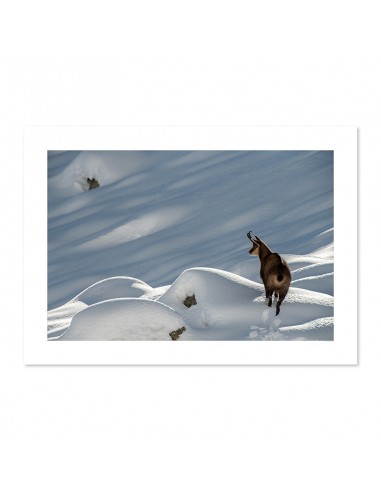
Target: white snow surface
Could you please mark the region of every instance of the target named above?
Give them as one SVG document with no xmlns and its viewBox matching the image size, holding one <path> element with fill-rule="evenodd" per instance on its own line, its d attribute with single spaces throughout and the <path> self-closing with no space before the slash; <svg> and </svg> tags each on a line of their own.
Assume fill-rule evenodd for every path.
<svg viewBox="0 0 381 492">
<path fill-rule="evenodd" d="M 332 340 L 334 335 L 333 304 L 333 154 L 329 151 L 230 151 L 125 151 L 49 152 L 48 159 L 48 340 L 171 340 L 169 332 L 185 328 L 178 340 Z M 271 308 L 265 304 L 264 288 L 259 275 L 260 260 L 247 254 L 251 244 L 245 235 L 251 230 L 288 261 L 292 274 L 292 283 L 279 315 L 275 317 L 275 302 Z M 99 188 L 88 190 L 87 178 L 96 178 L 100 184 Z M 183 300 L 194 295 L 197 304 L 186 307 Z"/>
</svg>

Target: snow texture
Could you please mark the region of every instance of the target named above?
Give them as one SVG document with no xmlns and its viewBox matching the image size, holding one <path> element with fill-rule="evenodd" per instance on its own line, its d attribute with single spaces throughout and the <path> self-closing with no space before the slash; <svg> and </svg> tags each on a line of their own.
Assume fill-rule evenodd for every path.
<svg viewBox="0 0 381 492">
<path fill-rule="evenodd" d="M 169 332 L 185 327 L 178 340 L 333 340 L 333 153 L 329 151 L 223 151 L 133 151 L 77 152 L 49 152 L 48 162 L 48 340 L 171 340 Z M 270 309 L 265 303 L 264 287 L 259 275 L 260 259 L 248 255 L 251 244 L 245 235 L 251 230 L 288 261 L 292 274 L 291 288 L 281 307 L 280 314 L 275 317 L 275 302 Z M 89 190 L 88 178 L 99 181 L 100 187 Z M 184 300 L 193 295 L 197 304 L 186 307 Z"/>
</svg>

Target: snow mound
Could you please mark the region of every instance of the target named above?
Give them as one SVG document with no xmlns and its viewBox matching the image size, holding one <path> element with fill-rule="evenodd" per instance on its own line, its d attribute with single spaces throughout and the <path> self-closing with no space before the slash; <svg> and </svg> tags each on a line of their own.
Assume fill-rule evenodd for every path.
<svg viewBox="0 0 381 492">
<path fill-rule="evenodd" d="M 126 297 L 137 298 L 141 297 L 150 298 L 154 298 L 155 294 L 150 286 L 140 280 L 130 277 L 112 277 L 95 283 L 84 290 L 67 303 L 60 307 L 48 311 L 48 339 L 55 339 L 63 334 L 70 325 L 72 319 L 75 314 L 93 304 L 103 301 L 112 299 Z M 156 298 L 160 295 L 156 293 Z"/>
<path fill-rule="evenodd" d="M 155 289 L 137 279 L 127 278 L 111 278 L 95 284 L 82 292 L 71 301 L 60 308 L 49 311 L 48 320 L 48 339 L 64 340 L 171 340 L 170 332 L 186 327 L 179 337 L 179 341 L 196 340 L 333 340 L 333 297 L 327 294 L 291 287 L 278 316 L 275 316 L 275 303 L 271 308 L 266 305 L 263 285 L 232 273 L 216 269 L 199 267 L 185 270 L 172 285 Z M 136 298 L 111 298 L 112 294 L 123 292 L 135 293 Z M 186 299 L 194 299 L 187 304 Z"/>
<path fill-rule="evenodd" d="M 257 310 L 252 300 L 262 294 L 261 286 L 235 274 L 216 269 L 204 268 L 195 268 L 184 271 L 164 295 L 160 297 L 160 301 L 171 307 L 181 314 L 186 321 L 192 328 L 182 339 L 221 340 L 238 340 L 244 338 Z M 184 305 L 184 301 L 187 297 L 194 295 L 197 303 L 189 308 Z"/>
<path fill-rule="evenodd" d="M 298 326 L 322 318 L 333 316 L 333 297 L 329 295 L 298 288 L 290 288 L 289 292 L 281 307 L 280 315 L 275 316 L 275 309 L 274 305 L 270 308 L 266 305 L 263 285 L 225 271 L 207 268 L 195 268 L 184 271 L 170 288 L 160 297 L 160 301 L 176 310 L 184 319 L 191 328 L 182 338 L 186 340 L 194 339 L 201 340 L 234 340 L 253 339 L 252 330 L 260 329 L 262 334 L 255 339 L 265 339 L 267 332 L 293 326 Z M 186 297 L 194 295 L 197 303 L 189 308 L 183 304 Z M 330 321 L 330 329 L 325 331 L 326 339 L 333 339 L 333 320 Z M 292 339 L 292 334 L 278 332 L 279 339 Z M 316 333 L 309 332 L 306 338 L 314 339 Z"/>
<path fill-rule="evenodd" d="M 69 329 L 61 336 L 60 340 L 92 341 L 139 340 L 171 340 L 170 332 L 178 330 L 185 326 L 184 321 L 173 309 L 159 302 L 145 299 L 138 299 L 128 298 L 126 299 L 116 299 L 99 302 L 76 314 L 73 318 Z"/>
</svg>

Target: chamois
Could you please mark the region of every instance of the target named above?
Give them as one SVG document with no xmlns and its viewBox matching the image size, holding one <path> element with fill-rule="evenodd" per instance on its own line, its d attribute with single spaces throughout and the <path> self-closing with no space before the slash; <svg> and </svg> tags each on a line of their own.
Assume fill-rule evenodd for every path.
<svg viewBox="0 0 381 492">
<path fill-rule="evenodd" d="M 247 234 L 248 239 L 253 242 L 253 247 L 247 252 L 251 255 L 258 255 L 261 263 L 260 274 L 265 287 L 266 297 L 266 302 L 268 298 L 268 306 L 271 307 L 273 293 L 275 293 L 275 299 L 278 298 L 276 306 L 276 315 L 278 315 L 280 311 L 280 306 L 288 292 L 291 280 L 291 272 L 286 262 L 279 254 L 272 251 L 258 236 L 254 236 L 255 240 L 251 235 L 251 230 Z"/>
</svg>

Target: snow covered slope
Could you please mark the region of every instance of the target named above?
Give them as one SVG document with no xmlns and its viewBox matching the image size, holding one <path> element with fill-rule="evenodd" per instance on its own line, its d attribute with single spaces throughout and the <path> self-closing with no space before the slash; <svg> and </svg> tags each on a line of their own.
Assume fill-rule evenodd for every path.
<svg viewBox="0 0 381 492">
<path fill-rule="evenodd" d="M 333 333 L 333 152 L 277 152 L 273 151 L 233 152 L 192 151 L 144 152 L 49 152 L 48 165 L 48 299 L 48 338 L 61 340 L 170 339 L 170 332 L 183 328 L 178 340 L 270 340 L 285 339 L 332 340 Z M 288 260 L 293 276 L 292 286 L 276 318 L 274 309 L 264 304 L 264 290 L 259 275 L 259 260 L 246 254 L 251 245 L 245 235 L 250 229 Z M 89 190 L 86 178 L 97 178 L 101 187 Z M 182 302 L 193 294 L 197 303 L 187 308 Z"/>
</svg>

